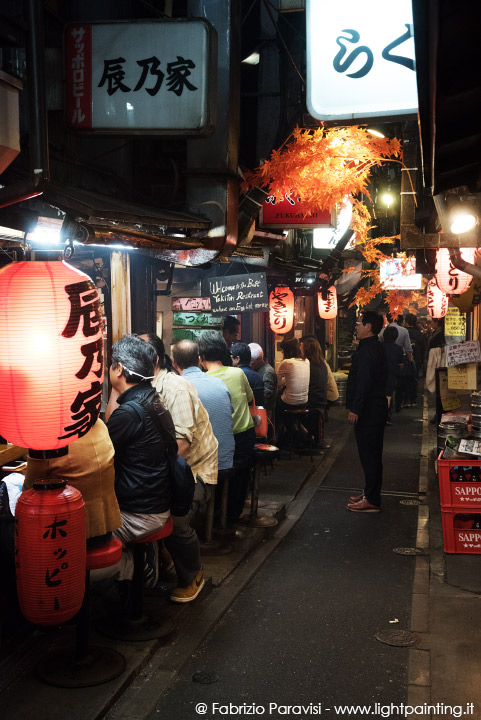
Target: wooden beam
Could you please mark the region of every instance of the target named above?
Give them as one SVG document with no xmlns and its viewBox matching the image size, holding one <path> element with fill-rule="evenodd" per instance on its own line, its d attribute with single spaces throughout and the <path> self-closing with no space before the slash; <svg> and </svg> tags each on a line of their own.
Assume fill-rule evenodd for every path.
<svg viewBox="0 0 481 720">
<path fill-rule="evenodd" d="M 131 334 L 131 309 L 130 286 L 130 252 L 117 250 L 112 252 L 110 261 L 111 277 L 112 339 L 112 344 L 126 334 Z"/>
<path fill-rule="evenodd" d="M 459 248 L 478 247 L 481 240 L 477 233 L 467 233 L 464 235 L 456 235 L 445 233 L 422 233 L 415 225 L 401 227 L 401 235 L 400 246 L 402 250 L 436 248 Z"/>
</svg>

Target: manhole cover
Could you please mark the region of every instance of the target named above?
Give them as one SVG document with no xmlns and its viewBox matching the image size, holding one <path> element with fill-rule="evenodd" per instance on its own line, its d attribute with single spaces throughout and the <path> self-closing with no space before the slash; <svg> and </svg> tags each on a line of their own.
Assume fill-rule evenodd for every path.
<svg viewBox="0 0 481 720">
<path fill-rule="evenodd" d="M 396 547 L 398 548 L 393 548 L 393 552 L 398 554 L 405 555 L 417 555 L 422 554 L 422 550 L 418 548 L 412 547 Z"/>
<path fill-rule="evenodd" d="M 409 499 L 411 500 L 401 500 L 400 503 L 401 505 L 412 506 L 418 506 L 421 504 L 419 500 Z"/>
<path fill-rule="evenodd" d="M 192 677 L 192 681 L 203 684 L 211 684 L 216 682 L 219 680 L 219 676 L 214 673 L 210 673 L 203 671 L 197 671 Z"/>
<path fill-rule="evenodd" d="M 420 639 L 417 635 L 409 631 L 403 630 L 390 630 L 388 631 L 382 631 L 375 634 L 375 638 L 379 641 L 390 646 L 403 647 L 410 647 L 416 645 Z"/>
</svg>

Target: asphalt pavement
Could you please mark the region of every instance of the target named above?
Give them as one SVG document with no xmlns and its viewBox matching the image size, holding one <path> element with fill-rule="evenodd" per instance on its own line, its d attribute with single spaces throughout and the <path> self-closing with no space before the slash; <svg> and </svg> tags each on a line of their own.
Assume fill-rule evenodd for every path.
<svg viewBox="0 0 481 720">
<path fill-rule="evenodd" d="M 2 720 L 54 720 L 68 716 L 70 720 L 145 720 L 163 716 L 178 719 L 223 717 L 244 714 L 308 717 L 312 714 L 333 715 L 335 706 L 369 705 L 377 718 L 389 705 L 418 704 L 417 717 L 457 717 L 446 705 L 462 705 L 464 714 L 481 718 L 481 688 L 474 670 L 481 661 L 481 632 L 479 628 L 479 556 L 447 556 L 443 553 L 439 501 L 434 472 L 436 437 L 422 405 L 396 413 L 385 434 L 383 509 L 380 514 L 353 514 L 344 509 L 348 495 L 363 487 L 353 433 L 345 424 L 345 409 L 333 408 L 325 431 L 331 447 L 323 456 L 285 456 L 261 476 L 261 498 L 268 504 L 260 511 L 283 519 L 275 529 L 239 528 L 230 555 L 204 559 L 211 582 L 195 603 L 175 608 L 162 598 L 148 599 L 148 611 L 159 608 L 172 614 L 178 626 L 172 638 L 148 643 L 115 643 L 97 633 L 93 622 L 92 641 L 120 650 L 127 658 L 127 670 L 119 680 L 88 689 L 61 689 L 42 684 L 35 675 L 35 666 L 49 651 L 72 641 L 72 628 L 35 632 L 3 670 Z M 108 595 L 93 607 L 93 618 L 108 609 Z M 439 705 L 437 714 L 425 709 L 424 703 Z M 284 710 L 287 705 L 303 706 L 299 712 Z M 411 646 L 385 644 L 400 639 Z M 233 706 L 218 711 L 212 704 Z M 195 706 L 205 702 L 206 714 Z M 369 716 L 365 710 L 350 717 Z"/>
</svg>

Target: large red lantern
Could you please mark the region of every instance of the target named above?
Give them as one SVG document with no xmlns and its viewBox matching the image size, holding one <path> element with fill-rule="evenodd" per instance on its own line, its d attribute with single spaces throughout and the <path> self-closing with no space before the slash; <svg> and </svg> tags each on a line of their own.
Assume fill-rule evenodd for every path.
<svg viewBox="0 0 481 720">
<path fill-rule="evenodd" d="M 81 607 L 84 593 L 86 562 L 86 534 L 85 505 L 81 494 L 77 489 L 67 485 L 65 480 L 44 480 L 35 481 L 33 488 L 22 493 L 17 502 L 15 516 L 15 555 L 18 599 L 22 613 L 26 619 L 35 624 L 50 626 L 59 625 L 74 617 Z"/>
<path fill-rule="evenodd" d="M 449 295 L 459 295 L 467 290 L 472 280 L 472 275 L 462 272 L 453 266 L 448 248 L 442 248 L 437 250 L 436 257 L 436 282 L 440 290 Z M 474 263 L 475 248 L 465 248 L 460 250 L 461 256 L 467 263 Z"/>
<path fill-rule="evenodd" d="M 433 277 L 429 282 L 427 286 L 427 310 L 429 315 L 433 318 L 439 319 L 445 316 L 448 308 L 448 296 L 438 287 L 436 282 Z"/>
<path fill-rule="evenodd" d="M 0 434 L 14 444 L 40 451 L 60 449 L 87 433 L 97 420 L 100 410 L 103 376 L 103 343 L 99 296 L 96 288 L 88 276 L 62 261 L 35 261 L 31 262 L 13 262 L 0 270 Z"/>
<path fill-rule="evenodd" d="M 335 287 L 331 285 L 325 292 L 325 298 L 323 298 L 322 292 L 318 292 L 318 309 L 320 317 L 324 319 L 334 319 L 337 315 L 338 306 L 337 299 L 337 292 Z"/>
<path fill-rule="evenodd" d="M 270 327 L 272 331 L 278 334 L 283 334 L 287 333 L 292 329 L 294 317 L 294 295 L 289 287 L 281 286 L 283 287 L 277 287 L 270 293 L 269 300 L 269 313 Z"/>
</svg>

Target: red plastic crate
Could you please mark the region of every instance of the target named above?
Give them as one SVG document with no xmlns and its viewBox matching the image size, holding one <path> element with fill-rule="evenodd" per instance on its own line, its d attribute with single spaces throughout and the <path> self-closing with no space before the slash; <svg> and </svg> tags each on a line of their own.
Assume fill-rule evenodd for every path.
<svg viewBox="0 0 481 720">
<path fill-rule="evenodd" d="M 458 508 L 468 510 L 473 510 L 481 512 L 481 482 L 451 482 L 450 477 L 450 469 L 456 466 L 461 466 L 466 468 L 473 467 L 481 468 L 481 461 L 467 458 L 442 459 L 442 453 L 439 454 L 438 461 L 438 474 L 440 493 L 440 503 L 442 508 Z"/>
<path fill-rule="evenodd" d="M 457 510 L 442 508 L 442 518 L 444 545 L 444 549 L 446 553 L 464 554 L 481 554 L 481 529 L 473 529 L 472 526 L 475 520 L 476 513 L 472 512 L 460 512 Z"/>
</svg>

